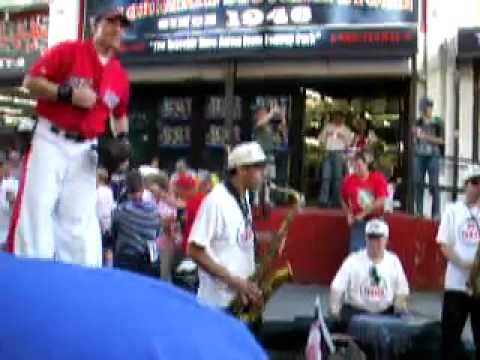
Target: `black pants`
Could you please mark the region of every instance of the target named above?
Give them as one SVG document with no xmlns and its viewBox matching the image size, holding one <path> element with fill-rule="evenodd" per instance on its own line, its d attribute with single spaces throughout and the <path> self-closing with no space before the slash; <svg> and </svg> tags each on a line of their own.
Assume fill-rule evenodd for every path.
<svg viewBox="0 0 480 360">
<path fill-rule="evenodd" d="M 157 264 L 151 263 L 149 258 L 147 254 L 136 254 L 124 253 L 120 252 L 115 254 L 114 261 L 114 267 L 130 271 L 148 276 L 157 277 L 159 278 L 160 267 L 158 263 Z"/>
<path fill-rule="evenodd" d="M 442 314 L 442 355 L 444 360 L 462 360 L 468 358 L 462 342 L 461 337 L 468 315 L 470 315 L 472 329 L 476 351 L 476 359 L 480 359 L 480 354 L 478 350 L 480 345 L 480 299 L 475 299 L 463 292 L 457 291 L 446 291 L 444 295 Z"/>
</svg>

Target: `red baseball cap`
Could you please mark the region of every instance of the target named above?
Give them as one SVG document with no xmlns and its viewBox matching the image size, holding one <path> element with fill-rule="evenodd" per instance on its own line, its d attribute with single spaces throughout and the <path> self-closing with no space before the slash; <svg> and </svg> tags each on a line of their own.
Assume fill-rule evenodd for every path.
<svg viewBox="0 0 480 360">
<path fill-rule="evenodd" d="M 94 20 L 95 26 L 100 21 L 103 19 L 120 19 L 122 27 L 129 27 L 131 24 L 130 20 L 126 17 L 121 9 L 117 7 L 113 6 L 109 6 L 101 8 L 95 12 Z"/>
<path fill-rule="evenodd" d="M 183 174 L 182 176 L 181 174 L 175 182 L 175 186 L 182 189 L 186 190 L 190 190 L 195 188 L 196 186 L 196 182 L 194 178 L 190 175 Z"/>
</svg>

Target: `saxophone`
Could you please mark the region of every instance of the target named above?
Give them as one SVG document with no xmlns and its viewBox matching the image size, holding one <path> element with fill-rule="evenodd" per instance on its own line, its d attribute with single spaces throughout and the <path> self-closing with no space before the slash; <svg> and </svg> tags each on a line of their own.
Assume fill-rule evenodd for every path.
<svg viewBox="0 0 480 360">
<path fill-rule="evenodd" d="M 467 287 L 471 295 L 476 298 L 480 298 L 480 243 L 477 247 L 475 255 L 473 264 L 469 274 L 469 278 L 467 283 Z"/>
<path fill-rule="evenodd" d="M 299 208 L 302 203 L 302 196 L 295 190 L 288 188 L 282 188 L 272 185 L 271 190 L 286 194 L 288 197 L 289 209 L 279 228 L 268 245 L 266 252 L 263 257 L 255 272 L 249 279 L 251 281 L 257 284 L 262 293 L 263 299 L 261 306 L 245 305 L 239 295 L 235 297 L 231 303 L 229 309 L 234 316 L 247 323 L 252 324 L 257 323 L 260 319 L 265 305 L 267 301 L 278 287 L 291 280 L 292 272 L 289 264 L 283 268 L 273 271 L 274 262 L 278 256 L 282 253 L 285 245 L 285 241 L 289 227 L 298 212 Z"/>
</svg>

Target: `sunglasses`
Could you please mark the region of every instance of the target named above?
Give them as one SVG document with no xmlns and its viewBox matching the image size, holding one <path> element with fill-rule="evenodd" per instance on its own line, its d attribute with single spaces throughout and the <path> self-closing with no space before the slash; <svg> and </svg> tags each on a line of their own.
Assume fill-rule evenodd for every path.
<svg viewBox="0 0 480 360">
<path fill-rule="evenodd" d="M 380 284 L 381 278 L 375 265 L 372 265 L 370 269 L 370 277 L 373 283 L 377 286 Z"/>
<path fill-rule="evenodd" d="M 480 185 L 480 178 L 473 178 L 469 180 L 470 183 L 475 186 Z"/>
</svg>

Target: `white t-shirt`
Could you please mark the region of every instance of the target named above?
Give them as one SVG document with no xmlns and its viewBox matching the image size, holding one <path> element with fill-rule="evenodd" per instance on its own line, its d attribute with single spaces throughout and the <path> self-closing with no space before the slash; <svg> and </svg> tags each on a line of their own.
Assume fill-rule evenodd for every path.
<svg viewBox="0 0 480 360">
<path fill-rule="evenodd" d="M 112 189 L 105 185 L 99 185 L 97 188 L 97 203 L 96 201 L 97 214 L 102 232 L 111 231 L 112 215 L 113 211 L 115 207 L 115 203 Z"/>
<path fill-rule="evenodd" d="M 469 209 L 463 201 L 456 201 L 458 202 L 448 204 L 438 229 L 437 240 L 438 244 L 452 245 L 455 252 L 463 261 L 469 262 L 473 261 L 480 237 L 476 223 L 472 215 L 480 222 L 480 210 L 477 206 Z M 445 279 L 445 289 L 451 290 L 466 291 L 466 284 L 469 276 L 469 272 L 448 261 Z"/>
<path fill-rule="evenodd" d="M 205 198 L 198 212 L 189 237 L 189 242 L 193 243 L 205 248 L 208 255 L 212 257 L 215 262 L 223 266 L 233 275 L 246 279 L 253 274 L 255 269 L 254 256 L 254 237 L 250 207 L 247 200 L 247 206 L 249 210 L 249 214 L 246 220 L 240 208 L 232 194 L 227 190 L 224 184 L 218 184 Z M 198 297 L 201 302 L 216 307 L 227 307 L 236 295 L 226 284 L 199 268 L 199 282 Z"/>
<path fill-rule="evenodd" d="M 0 186 L 0 244 L 4 244 L 6 241 L 8 233 L 12 211 L 12 207 L 7 199 L 7 193 L 10 192 L 16 196 L 18 191 L 19 183 L 15 178 L 6 178 L 1 181 Z"/>
<path fill-rule="evenodd" d="M 319 137 L 320 142 L 325 143 L 326 150 L 331 151 L 342 151 L 347 149 L 350 145 L 354 139 L 354 135 L 351 131 L 347 126 L 343 124 L 338 126 L 329 122 L 325 127 L 321 133 Z M 339 134 L 343 134 L 343 138 L 340 138 Z"/>
<path fill-rule="evenodd" d="M 360 251 L 350 254 L 344 262 L 336 275 L 331 285 L 331 289 L 343 294 L 343 301 L 345 303 L 370 312 L 376 313 L 384 311 L 393 305 L 395 297 L 399 296 L 407 296 L 409 293 L 409 286 L 401 263 L 398 256 L 386 250 L 383 260 L 380 263 L 374 264 L 367 255 L 367 250 L 360 250 Z M 373 269 L 374 265 L 376 269 L 376 276 Z"/>
</svg>

